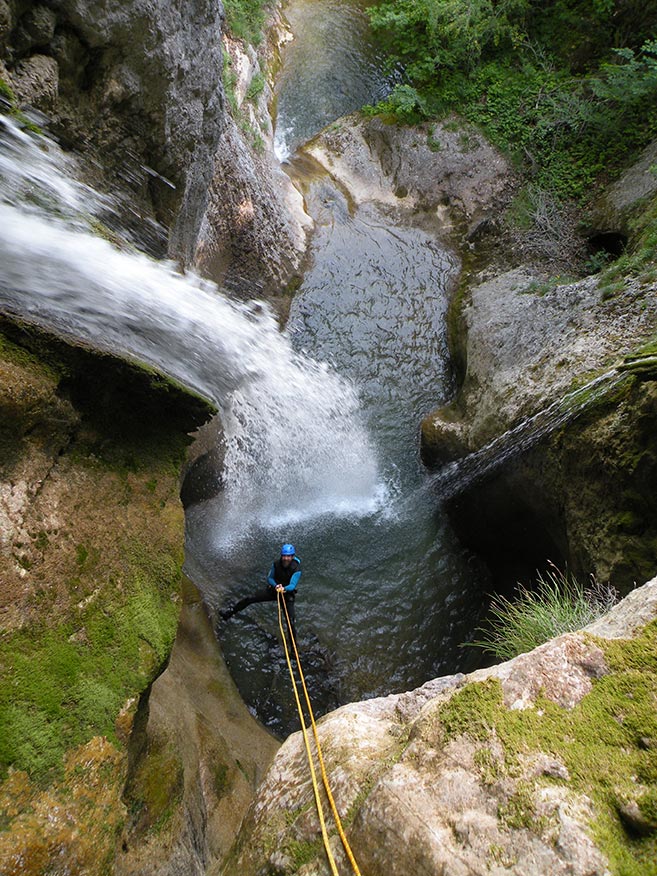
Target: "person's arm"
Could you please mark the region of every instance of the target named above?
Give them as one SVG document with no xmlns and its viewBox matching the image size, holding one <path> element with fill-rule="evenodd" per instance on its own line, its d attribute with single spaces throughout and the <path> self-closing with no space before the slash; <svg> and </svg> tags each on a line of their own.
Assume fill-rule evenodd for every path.
<svg viewBox="0 0 657 876">
<path fill-rule="evenodd" d="M 274 576 L 275 570 L 275 566 L 273 562 L 272 564 L 268 576 L 267 580 L 269 585 L 275 588 L 277 585 Z"/>
<path fill-rule="evenodd" d="M 296 589 L 300 579 L 301 575 L 301 571 L 300 569 L 294 573 L 291 577 L 289 584 L 284 588 L 286 592 L 291 591 Z"/>
</svg>

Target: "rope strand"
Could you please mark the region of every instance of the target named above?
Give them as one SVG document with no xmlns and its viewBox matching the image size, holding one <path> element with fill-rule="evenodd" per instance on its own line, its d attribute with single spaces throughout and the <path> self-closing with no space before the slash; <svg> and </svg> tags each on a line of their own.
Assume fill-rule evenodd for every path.
<svg viewBox="0 0 657 876">
<path fill-rule="evenodd" d="M 304 719 L 302 713 L 295 680 L 293 675 L 282 625 L 281 612 L 281 602 L 283 606 L 296 662 L 312 727 L 323 783 L 339 835 L 355 876 L 362 876 L 345 834 L 329 783 L 319 737 L 302 667 L 285 600 L 278 591 L 279 622 L 295 696 L 304 734 L 304 740 L 306 740 L 306 732 Z M 311 771 L 314 778 L 314 768 L 311 763 Z M 309 750 L 306 741 L 307 753 Z"/>
<path fill-rule="evenodd" d="M 304 718 L 291 663 L 282 622 L 281 601 L 282 601 L 280 591 L 277 591 L 279 625 L 284 647 L 287 664 L 293 686 L 295 698 L 300 719 L 307 756 L 311 774 L 313 789 L 324 845 L 333 876 L 339 876 L 333 854 L 330 848 L 318 786 Z M 286 607 L 286 614 L 291 639 L 294 643 L 294 638 L 292 633 Z"/>
</svg>

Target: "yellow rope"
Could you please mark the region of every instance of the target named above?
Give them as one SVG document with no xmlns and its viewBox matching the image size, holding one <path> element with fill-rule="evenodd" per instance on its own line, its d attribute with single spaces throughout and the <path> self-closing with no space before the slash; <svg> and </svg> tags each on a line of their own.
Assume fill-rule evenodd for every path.
<svg viewBox="0 0 657 876">
<path fill-rule="evenodd" d="M 311 773 L 314 795 L 319 818 L 324 845 L 333 876 L 339 876 L 336 865 L 329 843 L 319 791 L 304 719 L 289 654 L 282 622 L 281 602 L 286 603 L 281 598 L 281 593 L 277 590 L 279 626 L 284 647 L 287 664 L 291 679 L 301 724 L 306 751 Z M 294 643 L 294 639 L 287 614 L 287 606 L 285 610 L 291 639 Z"/>
<path fill-rule="evenodd" d="M 295 638 L 293 634 L 286 603 L 279 590 L 278 595 L 279 621 L 291 678 L 295 692 L 295 696 L 305 736 L 305 726 L 303 717 L 301 713 L 300 704 L 295 680 L 293 675 L 281 621 L 281 601 L 285 612 L 286 620 L 303 689 L 306 703 L 311 722 L 315 742 L 324 786 L 332 811 L 339 835 L 355 876 L 362 876 L 343 829 L 342 823 L 329 784 L 313 711 L 305 682 L 305 678 L 300 661 Z M 314 777 L 314 770 L 311 764 L 311 769 Z"/>
</svg>

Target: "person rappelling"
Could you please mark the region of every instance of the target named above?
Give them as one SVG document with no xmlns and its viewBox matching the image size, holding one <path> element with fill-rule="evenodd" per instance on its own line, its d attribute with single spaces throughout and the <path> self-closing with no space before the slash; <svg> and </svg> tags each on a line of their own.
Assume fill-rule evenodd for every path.
<svg viewBox="0 0 657 876">
<path fill-rule="evenodd" d="M 240 600 L 232 607 L 221 612 L 221 618 L 226 621 L 250 605 L 263 602 L 276 601 L 278 592 L 282 594 L 290 623 L 292 635 L 296 641 L 295 614 L 294 606 L 297 588 L 301 577 L 301 561 L 296 555 L 295 548 L 292 544 L 286 543 L 281 546 L 280 557 L 274 560 L 269 571 L 266 585 L 251 596 L 245 597 Z"/>
</svg>

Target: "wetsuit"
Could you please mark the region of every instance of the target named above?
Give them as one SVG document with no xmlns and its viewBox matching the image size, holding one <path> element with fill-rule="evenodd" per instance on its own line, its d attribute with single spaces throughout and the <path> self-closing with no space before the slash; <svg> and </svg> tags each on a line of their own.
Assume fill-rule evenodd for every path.
<svg viewBox="0 0 657 876">
<path fill-rule="evenodd" d="M 238 613 L 248 606 L 252 604 L 277 600 L 276 586 L 280 584 L 285 588 L 283 594 L 295 641 L 296 639 L 295 616 L 294 605 L 297 587 L 301 576 L 301 561 L 296 555 L 286 568 L 279 559 L 273 562 L 268 575 L 266 586 L 251 596 L 239 600 L 232 609 L 222 613 L 222 617 L 226 619 Z"/>
</svg>

